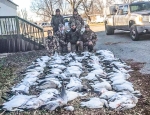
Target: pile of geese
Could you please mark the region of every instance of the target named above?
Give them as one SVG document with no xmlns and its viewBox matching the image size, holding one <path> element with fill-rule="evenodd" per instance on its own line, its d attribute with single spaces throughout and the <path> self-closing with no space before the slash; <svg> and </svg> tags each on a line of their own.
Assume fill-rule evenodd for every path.
<svg viewBox="0 0 150 115">
<path fill-rule="evenodd" d="M 58 55 L 56 52 L 52 57 L 44 56 L 37 59 L 29 66 L 28 66 L 23 74 L 24 77 L 19 84 L 17 84 L 13 87 L 12 87 L 10 92 L 7 92 L 9 95 L 7 99 L 5 97 L 6 102 L 2 104 L 2 109 L 8 111 L 23 111 L 39 109 L 43 109 L 52 111 L 60 107 L 66 110 L 70 111 L 74 111 L 75 108 L 73 106 L 69 106 L 67 103 L 79 97 L 85 98 L 83 101 L 81 98 L 80 106 L 90 108 L 102 108 L 104 107 L 120 111 L 123 110 L 130 109 L 136 106 L 138 99 L 142 96 L 140 91 L 134 90 L 134 87 L 132 83 L 127 80 L 130 78 L 129 72 L 132 71 L 130 67 L 126 63 L 119 59 L 115 58 L 114 54 L 110 51 L 106 50 L 99 50 L 94 53 L 88 52 L 82 52 L 82 54 L 70 53 L 63 55 Z M 30 93 L 30 89 L 34 87 L 38 93 L 34 95 Z M 88 93 L 92 93 L 95 94 L 93 97 L 87 98 Z M 88 81 L 85 84 L 84 81 Z"/>
</svg>

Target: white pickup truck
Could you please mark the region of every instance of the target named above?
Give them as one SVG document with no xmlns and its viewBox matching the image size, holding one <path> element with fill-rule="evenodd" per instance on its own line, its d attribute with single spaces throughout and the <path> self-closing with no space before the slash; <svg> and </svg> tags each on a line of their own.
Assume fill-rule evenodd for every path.
<svg viewBox="0 0 150 115">
<path fill-rule="evenodd" d="M 130 35 L 131 39 L 135 41 L 139 40 L 140 35 L 143 34 L 149 34 L 150 32 L 150 2 L 138 2 L 134 3 L 126 4 L 116 5 L 108 9 L 111 9 L 110 14 L 106 16 L 105 23 L 105 30 L 107 35 L 111 35 L 114 34 L 114 30 L 121 30 L 130 31 Z"/>
</svg>

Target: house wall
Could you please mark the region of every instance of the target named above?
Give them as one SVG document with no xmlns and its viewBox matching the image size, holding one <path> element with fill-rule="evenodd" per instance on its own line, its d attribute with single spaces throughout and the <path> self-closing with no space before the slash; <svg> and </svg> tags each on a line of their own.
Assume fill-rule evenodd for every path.
<svg viewBox="0 0 150 115">
<path fill-rule="evenodd" d="M 0 0 L 0 16 L 17 16 L 17 6 L 13 4 L 6 0 Z"/>
<path fill-rule="evenodd" d="M 93 23 L 98 23 L 101 22 L 99 23 L 103 22 L 104 18 L 102 16 L 98 15 L 92 15 L 94 16 L 90 16 L 92 24 Z"/>
<path fill-rule="evenodd" d="M 17 16 L 17 5 L 14 4 L 6 0 L 0 0 L 0 16 Z M 4 35 L 9 34 L 12 32 L 15 32 L 16 30 L 17 29 L 12 27 L 15 25 L 15 20 L 13 19 L 12 18 L 10 23 L 10 20 L 9 22 L 7 18 L 6 21 L 4 18 L 0 18 L 0 25 L 1 23 L 0 28 L 0 35 Z"/>
</svg>

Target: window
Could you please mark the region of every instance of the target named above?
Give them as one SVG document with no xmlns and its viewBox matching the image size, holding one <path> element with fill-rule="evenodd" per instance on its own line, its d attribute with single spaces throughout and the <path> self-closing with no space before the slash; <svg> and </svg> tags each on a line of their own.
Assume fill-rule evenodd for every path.
<svg viewBox="0 0 150 115">
<path fill-rule="evenodd" d="M 146 3 L 132 4 L 130 7 L 131 12 L 133 12 L 145 10 L 150 10 L 150 2 L 146 2 Z"/>
<path fill-rule="evenodd" d="M 124 6 L 123 10 L 123 14 L 127 14 L 128 12 L 128 5 L 127 5 L 125 6 Z"/>
<path fill-rule="evenodd" d="M 119 6 L 118 9 L 117 14 L 120 15 L 121 15 L 121 9 L 123 9 L 123 6 Z"/>
</svg>

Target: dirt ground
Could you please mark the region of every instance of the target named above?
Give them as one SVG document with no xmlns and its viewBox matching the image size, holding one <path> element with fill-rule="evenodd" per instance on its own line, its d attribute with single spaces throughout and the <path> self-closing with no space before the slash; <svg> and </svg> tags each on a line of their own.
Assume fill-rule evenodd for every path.
<svg viewBox="0 0 150 115">
<path fill-rule="evenodd" d="M 43 110 L 30 111 L 24 112 L 18 113 L 20 112 L 10 112 L 12 113 L 1 111 L 1 115 L 3 114 L 8 115 L 150 115 L 150 75 L 142 75 L 139 71 L 144 65 L 144 63 L 137 62 L 133 62 L 135 61 L 131 59 L 132 60 L 127 60 L 128 65 L 132 65 L 131 66 L 134 71 L 130 73 L 131 77 L 130 80 L 134 85 L 136 90 L 140 90 L 143 96 L 140 98 L 138 103 L 136 107 L 132 109 L 124 111 L 118 112 L 106 109 L 107 108 L 98 109 L 94 109 L 80 108 L 78 101 L 79 102 L 82 98 L 86 98 L 85 97 L 79 98 L 69 103 L 69 105 L 73 105 L 75 107 L 75 111 L 73 112 L 69 112 L 62 109 L 63 110 L 59 110 L 51 112 Z M 47 51 L 43 50 L 39 51 L 34 51 L 23 53 L 10 54 L 9 56 L 4 58 L 0 59 L 0 96 L 5 96 L 5 92 L 9 91 L 12 86 L 16 83 L 22 79 L 22 78 L 20 75 L 28 65 L 30 65 L 32 61 L 33 61 L 40 56 L 47 55 L 48 55 Z M 0 104 L 1 104 L 5 101 L 2 99 L 0 99 Z"/>
</svg>

